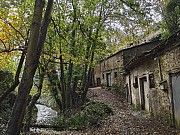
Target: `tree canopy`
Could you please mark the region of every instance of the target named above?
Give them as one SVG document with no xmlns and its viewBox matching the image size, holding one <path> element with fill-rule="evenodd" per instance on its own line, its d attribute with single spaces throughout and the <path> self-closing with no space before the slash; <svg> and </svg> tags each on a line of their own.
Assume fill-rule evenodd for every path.
<svg viewBox="0 0 180 135">
<path fill-rule="evenodd" d="M 18 134 L 22 125 L 23 118 L 25 115 L 26 106 L 31 109 L 40 96 L 43 86 L 44 78 L 48 82 L 48 86 L 60 110 L 64 110 L 73 106 L 82 105 L 85 101 L 88 88 L 91 84 L 92 74 L 93 68 L 96 63 L 105 57 L 120 50 L 124 47 L 129 47 L 130 43 L 136 45 L 143 41 L 146 36 L 152 32 L 157 30 L 156 24 L 165 24 L 170 32 L 174 32 L 179 26 L 179 0 L 161 1 L 160 3 L 152 2 L 148 0 L 145 1 L 123 0 L 58 0 L 54 1 L 50 0 L 46 1 L 42 0 L 37 0 L 33 1 L 29 0 L 20 1 L 4 0 L 0 2 L 0 67 L 4 70 L 9 70 L 14 73 L 14 84 L 5 92 L 1 96 L 1 101 L 11 92 L 15 90 L 18 85 L 17 99 L 14 106 L 12 117 L 9 123 L 8 134 Z M 32 94 L 31 102 L 27 101 L 29 95 L 33 86 L 37 86 L 37 93 Z M 163 16 L 164 20 L 158 19 L 161 18 L 160 13 L 156 12 L 157 7 Z M 19 121 L 19 125 L 14 125 L 14 121 Z M 161 3 L 163 10 L 158 7 Z M 158 15 L 160 17 L 154 17 Z"/>
</svg>

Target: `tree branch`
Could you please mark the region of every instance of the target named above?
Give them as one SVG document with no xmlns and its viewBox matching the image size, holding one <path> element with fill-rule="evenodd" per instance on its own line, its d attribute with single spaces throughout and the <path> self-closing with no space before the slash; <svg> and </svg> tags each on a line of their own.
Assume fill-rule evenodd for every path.
<svg viewBox="0 0 180 135">
<path fill-rule="evenodd" d="M 3 40 L 1 38 L 0 40 L 2 43 L 5 49 L 7 49 L 7 48 Z"/>
<path fill-rule="evenodd" d="M 54 27 L 54 28 L 58 34 L 58 36 L 63 38 L 66 42 L 66 43 L 70 45 L 70 44 L 62 34 L 61 35 L 54 20 L 53 19 L 52 17 L 51 19 L 53 23 Z"/>
<path fill-rule="evenodd" d="M 22 48 L 18 48 L 14 49 L 8 50 L 9 49 L 0 51 L 0 53 L 7 53 L 15 51 L 22 51 L 23 53 L 24 49 Z"/>
<path fill-rule="evenodd" d="M 3 22 L 7 24 L 12 28 L 18 33 L 20 34 L 18 35 L 22 35 L 21 36 L 25 41 L 25 38 L 22 33 L 13 26 L 10 22 L 6 21 L 2 18 L 0 16 L 0 18 Z"/>
</svg>

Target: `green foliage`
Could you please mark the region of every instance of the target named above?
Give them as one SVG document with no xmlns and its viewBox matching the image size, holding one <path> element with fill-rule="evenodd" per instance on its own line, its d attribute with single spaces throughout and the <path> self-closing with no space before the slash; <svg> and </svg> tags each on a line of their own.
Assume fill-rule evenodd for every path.
<svg viewBox="0 0 180 135">
<path fill-rule="evenodd" d="M 180 30 L 180 1 L 176 0 L 171 0 L 168 2 L 167 3 L 164 8 L 164 15 L 163 13 L 164 20 L 166 24 L 165 27 L 166 31 L 169 31 L 165 33 L 167 34 L 169 32 L 171 34 L 178 30 L 179 28 Z"/>
<path fill-rule="evenodd" d="M 31 21 L 32 17 L 32 13 L 34 2 L 30 0 L 22 1 L 4 0 L 0 2 L 0 53 L 0 69 L 6 70 L 10 70 L 11 72 L 15 72 L 17 67 L 19 57 L 21 53 L 21 51 L 16 51 L 20 48 L 23 49 L 26 42 L 27 42 L 28 36 L 28 31 Z"/>
<path fill-rule="evenodd" d="M 112 84 L 112 89 L 117 92 L 124 96 L 125 94 L 124 88 L 123 87 L 116 84 Z"/>
<path fill-rule="evenodd" d="M 101 120 L 113 112 L 111 108 L 106 104 L 102 102 L 98 101 L 91 101 L 82 106 L 82 107 L 80 111 L 73 115 L 69 118 L 66 119 L 66 118 L 62 116 L 58 116 L 55 120 L 58 125 L 62 127 L 61 128 L 60 130 L 64 129 L 75 130 L 79 130 L 85 128 L 89 126 L 97 126 L 99 125 Z"/>
<path fill-rule="evenodd" d="M 87 113 L 84 113 L 80 114 L 76 114 L 71 118 L 67 120 L 68 129 L 73 130 L 79 130 L 85 127 L 85 124 L 88 118 L 86 114 Z"/>
<path fill-rule="evenodd" d="M 13 74 L 8 71 L 0 71 L 0 94 L 2 94 L 6 89 L 10 87 L 13 81 Z"/>
<path fill-rule="evenodd" d="M 169 30 L 165 29 L 164 30 L 162 34 L 162 38 L 161 36 L 162 39 L 167 39 L 170 35 L 170 34 Z"/>
<path fill-rule="evenodd" d="M 0 105 L 0 135 L 3 134 L 5 134 L 6 126 L 7 123 L 9 119 L 11 113 L 12 103 L 13 105 L 12 101 L 14 100 L 12 100 L 14 96 L 12 93 L 11 95 L 4 100 Z M 11 73 L 8 71 L 0 71 L 0 95 L 10 87 L 13 81 L 13 77 L 12 73 Z"/>
<path fill-rule="evenodd" d="M 112 109 L 106 104 L 105 104 L 102 102 L 94 101 L 90 101 L 92 102 L 88 102 L 86 105 L 85 112 L 86 113 L 88 117 L 89 123 L 90 126 L 97 125 L 99 124 L 100 120 L 106 116 L 108 116 L 106 115 L 112 113 Z"/>
</svg>

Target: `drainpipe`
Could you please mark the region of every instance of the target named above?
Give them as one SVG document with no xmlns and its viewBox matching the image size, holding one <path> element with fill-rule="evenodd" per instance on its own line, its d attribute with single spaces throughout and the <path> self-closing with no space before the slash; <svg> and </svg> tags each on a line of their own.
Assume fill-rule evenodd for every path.
<svg viewBox="0 0 180 135">
<path fill-rule="evenodd" d="M 159 69 L 160 81 L 163 81 L 162 69 L 161 64 L 160 58 L 158 56 L 158 65 Z"/>
<path fill-rule="evenodd" d="M 128 72 L 129 76 L 129 90 L 128 94 L 130 95 L 130 103 L 132 106 L 132 101 L 131 88 L 131 76 L 130 71 Z M 129 96 L 128 95 L 128 97 L 129 97 Z"/>
</svg>

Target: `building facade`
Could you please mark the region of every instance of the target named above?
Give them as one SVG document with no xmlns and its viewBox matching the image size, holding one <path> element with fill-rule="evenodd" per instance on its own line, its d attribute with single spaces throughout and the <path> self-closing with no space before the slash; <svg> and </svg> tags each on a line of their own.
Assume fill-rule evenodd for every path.
<svg viewBox="0 0 180 135">
<path fill-rule="evenodd" d="M 162 42 L 157 46 L 148 52 L 135 57 L 125 66 L 126 72 L 125 79 L 125 83 L 130 94 L 133 105 L 138 109 L 142 110 L 146 110 L 154 116 L 160 117 L 167 120 L 172 124 L 173 124 L 178 128 L 180 128 L 180 71 L 180 30 L 166 40 Z"/>
<path fill-rule="evenodd" d="M 161 41 L 155 41 L 151 42 L 145 43 L 139 45 L 127 48 L 116 53 L 112 55 L 101 61 L 97 64 L 96 65 L 94 69 L 94 81 L 95 86 L 99 86 L 100 83 L 102 85 L 100 86 L 105 86 L 110 87 L 116 85 L 122 88 L 124 87 L 124 67 L 134 56 L 138 55 L 143 52 L 150 50 L 156 46 Z"/>
</svg>

